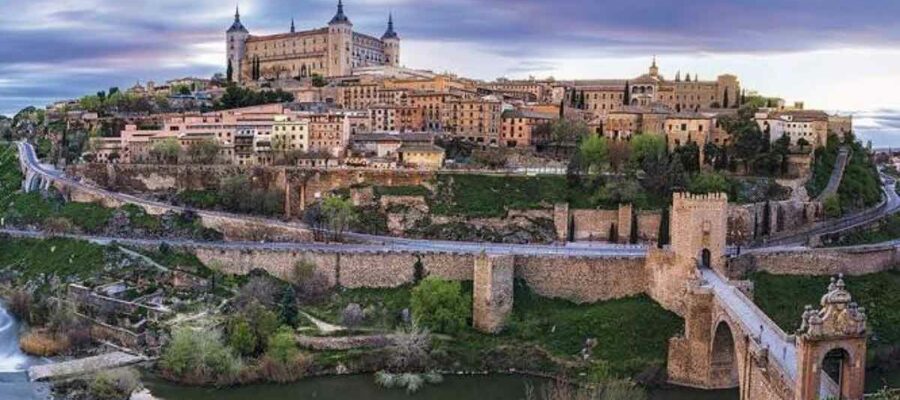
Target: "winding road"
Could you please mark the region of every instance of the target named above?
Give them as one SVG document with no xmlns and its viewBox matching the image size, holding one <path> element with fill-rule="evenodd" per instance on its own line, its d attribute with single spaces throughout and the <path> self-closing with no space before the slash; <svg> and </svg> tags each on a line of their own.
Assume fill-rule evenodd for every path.
<svg viewBox="0 0 900 400">
<path fill-rule="evenodd" d="M 100 243 L 116 241 L 121 243 L 144 244 L 157 243 L 164 241 L 174 244 L 227 248 L 264 249 L 282 249 L 286 250 L 301 249 L 329 251 L 336 250 L 355 252 L 369 252 L 389 250 L 421 252 L 489 253 L 494 254 L 565 256 L 582 257 L 643 257 L 647 250 L 647 245 L 625 245 L 601 243 L 569 243 L 558 245 L 526 244 L 528 245 L 411 239 L 386 236 L 371 235 L 351 232 L 343 234 L 345 238 L 360 243 L 299 243 L 289 242 L 202 242 L 184 239 L 176 240 L 122 238 L 72 235 L 73 237 Z M 69 177 L 50 166 L 41 164 L 38 160 L 32 145 L 19 141 L 18 146 L 24 168 L 50 180 L 61 181 L 85 191 L 115 199 L 123 202 L 169 209 L 178 212 L 191 211 L 200 216 L 216 216 L 232 218 L 249 222 L 292 228 L 311 229 L 309 226 L 299 223 L 212 211 L 193 209 L 145 199 L 135 196 L 101 189 L 87 184 L 80 180 Z M 9 230 L 0 230 L 9 234 L 41 236 L 40 232 Z"/>
</svg>

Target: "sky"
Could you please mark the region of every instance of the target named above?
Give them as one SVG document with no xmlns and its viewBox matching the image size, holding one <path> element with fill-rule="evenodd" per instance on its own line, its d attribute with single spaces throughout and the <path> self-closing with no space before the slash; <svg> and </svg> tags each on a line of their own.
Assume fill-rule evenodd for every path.
<svg viewBox="0 0 900 400">
<path fill-rule="evenodd" d="M 345 0 L 345 11 L 357 31 L 379 36 L 385 31 L 388 13 L 392 13 L 401 42 L 401 63 L 408 67 L 451 72 L 478 79 L 544 77 L 563 79 L 596 78 L 630 78 L 644 73 L 655 54 L 662 74 L 671 78 L 679 71 L 710 79 L 723 72 L 738 75 L 743 87 L 765 94 L 805 102 L 806 107 L 853 114 L 858 134 L 878 146 L 900 146 L 900 0 L 620 0 Z M 10 115 L 27 105 L 44 106 L 56 100 L 77 97 L 113 86 L 126 88 L 139 81 L 158 81 L 186 76 L 208 77 L 225 69 L 224 33 L 233 20 L 235 0 L 0 0 L 0 114 Z M 286 32 L 293 17 L 299 30 L 323 27 L 335 12 L 336 0 L 239 0 L 242 22 L 253 35 Z"/>
</svg>

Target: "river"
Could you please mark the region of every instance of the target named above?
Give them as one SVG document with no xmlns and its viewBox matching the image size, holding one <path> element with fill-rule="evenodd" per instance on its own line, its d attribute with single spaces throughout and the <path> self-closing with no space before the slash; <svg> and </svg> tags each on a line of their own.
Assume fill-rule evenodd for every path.
<svg viewBox="0 0 900 400">
<path fill-rule="evenodd" d="M 293 384 L 280 385 L 266 384 L 224 389 L 194 388 L 175 385 L 153 377 L 145 377 L 145 384 L 155 396 L 165 400 L 299 400 L 311 399 L 328 400 L 349 399 L 372 400 L 449 400 L 468 399 L 491 400 L 519 400 L 525 398 L 526 385 L 531 385 L 538 394 L 542 385 L 547 384 L 547 380 L 514 375 L 468 376 L 447 376 L 442 384 L 427 386 L 412 396 L 401 390 L 379 388 L 371 375 L 350 375 L 307 379 Z M 651 392 L 650 400 L 736 400 L 738 396 L 737 390 L 717 391 L 704 391 L 682 388 L 672 388 Z"/>
<path fill-rule="evenodd" d="M 28 382 L 25 371 L 30 366 L 40 361 L 21 352 L 18 345 L 18 338 L 21 327 L 17 320 L 7 311 L 4 304 L 0 302 L 0 399 L 14 399 L 18 400 L 39 399 L 45 397 L 39 392 L 46 391 L 44 387 L 32 384 Z"/>
</svg>

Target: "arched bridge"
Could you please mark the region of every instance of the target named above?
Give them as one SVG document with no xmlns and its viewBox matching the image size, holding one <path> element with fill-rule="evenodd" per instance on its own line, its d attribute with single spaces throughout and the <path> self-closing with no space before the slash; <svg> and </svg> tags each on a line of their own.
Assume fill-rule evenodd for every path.
<svg viewBox="0 0 900 400">
<path fill-rule="evenodd" d="M 787 334 L 752 302 L 752 283 L 744 281 L 730 281 L 723 275 L 725 259 L 726 200 L 724 194 L 698 196 L 675 194 L 672 215 L 672 227 L 682 227 L 675 235 L 668 256 L 649 257 L 662 262 L 650 268 L 657 273 L 655 288 L 650 292 L 660 303 L 684 317 L 685 330 L 683 335 L 670 339 L 668 370 L 672 383 L 710 389 L 739 388 L 742 400 L 772 399 L 789 400 L 862 399 L 865 376 L 866 330 L 865 310 L 856 306 L 846 289 L 842 278 L 833 280 L 822 298 L 819 309 L 808 308 L 802 316 L 802 328 L 795 334 Z"/>
</svg>

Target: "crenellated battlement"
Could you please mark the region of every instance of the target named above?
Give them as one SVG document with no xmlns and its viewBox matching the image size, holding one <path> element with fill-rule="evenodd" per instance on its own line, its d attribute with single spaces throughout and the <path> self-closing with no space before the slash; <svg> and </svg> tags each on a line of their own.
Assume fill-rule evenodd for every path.
<svg viewBox="0 0 900 400">
<path fill-rule="evenodd" d="M 676 208 L 680 205 L 699 206 L 703 204 L 727 204 L 728 200 L 727 194 L 719 192 L 715 193 L 699 194 L 693 194 L 686 192 L 677 192 L 673 194 L 673 204 Z"/>
</svg>

